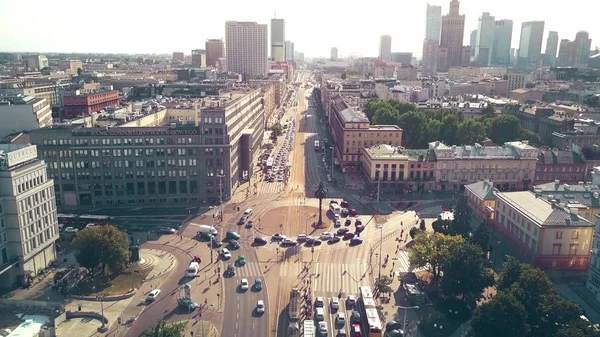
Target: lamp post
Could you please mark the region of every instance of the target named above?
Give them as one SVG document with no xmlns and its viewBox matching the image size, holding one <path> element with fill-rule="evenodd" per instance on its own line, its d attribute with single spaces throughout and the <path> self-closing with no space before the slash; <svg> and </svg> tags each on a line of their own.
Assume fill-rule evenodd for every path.
<svg viewBox="0 0 600 337">
<path fill-rule="evenodd" d="M 220 220 L 222 223 L 223 219 L 223 191 L 222 182 L 223 176 L 222 174 L 218 174 L 219 182 L 219 186 L 220 194 L 219 199 L 220 197 L 220 211 L 219 209 L 220 215 Z"/>
<path fill-rule="evenodd" d="M 336 147 L 332 146 L 329 148 L 332 150 L 331 157 L 332 155 L 331 160 L 331 171 L 333 175 L 334 167 L 335 150 L 335 148 Z"/>
<path fill-rule="evenodd" d="M 103 302 L 107 296 L 105 295 L 107 294 L 97 294 L 96 296 L 96 300 L 100 301 L 101 305 L 101 314 L 102 326 L 98 329 L 100 330 L 104 330 L 106 329 L 105 322 L 103 306 Z"/>
<path fill-rule="evenodd" d="M 380 232 L 379 253 L 379 279 L 381 278 L 382 260 L 382 241 L 383 225 L 380 225 Z M 376 214 L 380 213 L 379 212 L 379 206 L 380 190 L 380 186 L 381 178 L 379 174 L 381 170 L 377 169 L 377 178 L 378 182 L 377 187 L 377 197 Z"/>
<path fill-rule="evenodd" d="M 404 310 L 403 327 L 403 335 L 406 335 L 406 327 L 407 313 L 408 309 L 419 309 L 419 306 L 403 307 L 405 306 L 398 306 L 398 308 L 400 308 Z"/>
</svg>

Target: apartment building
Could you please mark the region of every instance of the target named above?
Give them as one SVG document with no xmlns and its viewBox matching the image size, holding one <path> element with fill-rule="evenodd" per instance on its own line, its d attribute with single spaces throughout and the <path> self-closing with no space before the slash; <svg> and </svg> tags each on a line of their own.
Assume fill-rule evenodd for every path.
<svg viewBox="0 0 600 337">
<path fill-rule="evenodd" d="M 177 102 L 143 109 L 124 119 L 106 116 L 95 120 L 89 128 L 85 122 L 81 125 L 67 125 L 35 130 L 30 133 L 31 142 L 39 147 L 41 156 L 48 164 L 48 175 L 54 179 L 57 204 L 62 208 L 157 206 L 175 203 L 191 205 L 214 204 L 218 202 L 222 194 L 223 200 L 228 200 L 239 185 L 247 180 L 252 171 L 252 163 L 259 151 L 264 131 L 264 111 L 262 90 L 258 88 L 211 97 L 186 103 Z"/>
<path fill-rule="evenodd" d="M 58 238 L 58 225 L 53 182 L 47 175 L 46 164 L 43 160 L 39 160 L 36 146 L 32 145 L 8 144 L 1 144 L 0 149 L 0 263 L 0 287 L 7 288 L 25 284 L 29 278 L 36 275 L 56 260 L 56 250 L 55 243 Z"/>
<path fill-rule="evenodd" d="M 239 73 L 254 77 L 266 75 L 268 70 L 268 30 L 266 24 L 258 24 L 254 22 L 246 22 L 228 21 L 226 24 L 226 36 L 225 40 L 226 48 L 226 58 L 228 71 Z"/>
<path fill-rule="evenodd" d="M 554 149 L 552 150 L 541 150 L 536 165 L 535 184 L 539 184 L 556 181 L 557 180 L 570 184 L 584 181 L 587 177 L 586 167 L 587 165 L 582 155 L 575 151 L 567 151 Z"/>
<path fill-rule="evenodd" d="M 31 55 L 24 57 L 23 60 L 25 67 L 29 70 L 35 70 L 40 71 L 40 70 L 49 66 L 49 63 L 47 57 L 42 55 Z"/>
<path fill-rule="evenodd" d="M 540 150 L 523 142 L 508 142 L 501 146 L 484 146 L 477 144 L 470 146 L 449 146 L 437 141 L 429 144 L 429 149 L 433 150 L 437 162 L 435 175 L 437 186 L 441 191 L 463 190 L 464 186 L 481 180 L 488 179 L 496 184 L 496 188 L 502 191 L 517 190 L 524 190 L 530 188 L 534 177 L 537 158 Z"/>
<path fill-rule="evenodd" d="M 542 269 L 548 269 L 586 271 L 590 262 L 594 229 L 594 224 L 579 215 L 577 208 L 565 206 L 557 202 L 552 196 L 540 197 L 529 191 L 503 193 L 499 192 L 495 193 L 496 198 L 495 219 L 493 225 L 496 231 L 504 237 L 504 244 L 509 244 L 522 259 L 529 262 Z"/>
<path fill-rule="evenodd" d="M 373 98 L 375 97 L 375 90 L 376 82 L 371 80 L 334 80 L 323 77 L 320 88 L 321 90 L 321 102 L 326 115 L 329 116 L 331 111 L 331 101 L 335 96 L 339 95 L 354 109 L 362 110 L 367 103 Z M 350 103 L 352 102 L 356 102 L 356 104 Z"/>
<path fill-rule="evenodd" d="M 81 60 L 60 60 L 59 63 L 59 69 L 64 71 L 71 75 L 77 75 L 78 73 L 78 69 L 83 69 L 83 65 Z"/>
<path fill-rule="evenodd" d="M 70 83 L 59 84 L 53 83 L 38 83 L 21 78 L 19 78 L 14 81 L 8 81 L 0 82 L 0 96 L 33 96 L 37 98 L 45 98 L 51 107 L 61 105 L 62 94 L 62 90 L 70 85 Z"/>
<path fill-rule="evenodd" d="M 206 59 L 206 65 L 210 67 L 216 67 L 217 63 L 218 63 L 220 58 L 224 57 L 224 44 L 222 39 L 209 39 L 205 41 Z"/>
<path fill-rule="evenodd" d="M 477 218 L 487 220 L 494 220 L 494 210 L 496 207 L 496 201 L 495 192 L 499 192 L 498 191 L 490 180 L 486 179 L 481 181 L 473 183 L 474 184 L 465 185 L 465 197 L 469 206 Z"/>
<path fill-rule="evenodd" d="M 120 104 L 119 92 L 116 90 L 110 90 L 108 91 L 91 93 L 78 95 L 66 96 L 63 99 L 63 118 L 68 119 L 76 118 L 76 117 L 84 115 L 89 115 L 95 112 L 98 112 L 106 107 Z"/>
<path fill-rule="evenodd" d="M 588 276 L 586 284 L 586 287 L 596 295 L 596 300 L 600 302 L 600 259 L 598 255 L 600 251 L 600 215 L 596 214 L 595 217 L 595 230 L 593 239 L 593 243 L 591 249 L 591 256 L 589 266 Z"/>
<path fill-rule="evenodd" d="M 0 97 L 0 118 L 2 122 L 0 125 L 0 137 L 4 137 L 14 132 L 46 127 L 52 125 L 53 121 L 52 116 L 52 109 L 45 98 L 36 98 L 32 96 L 15 96 L 11 97 Z"/>
<path fill-rule="evenodd" d="M 363 148 L 369 146 L 384 144 L 395 146 L 400 146 L 402 138 L 402 129 L 394 125 L 371 125 L 367 117 L 362 112 L 357 111 L 350 107 L 340 95 L 336 95 L 330 102 L 331 108 L 331 112 L 329 116 L 329 122 L 334 140 L 335 163 L 336 161 L 343 172 L 351 171 L 361 171 L 362 163 Z"/>
</svg>

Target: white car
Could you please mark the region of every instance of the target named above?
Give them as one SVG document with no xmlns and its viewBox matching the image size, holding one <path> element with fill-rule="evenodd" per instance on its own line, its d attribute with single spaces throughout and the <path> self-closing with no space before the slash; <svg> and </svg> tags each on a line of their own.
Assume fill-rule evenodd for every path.
<svg viewBox="0 0 600 337">
<path fill-rule="evenodd" d="M 281 244 L 282 245 L 286 245 L 290 246 L 293 245 L 297 245 L 297 241 L 296 241 L 292 239 L 284 239 Z"/>
<path fill-rule="evenodd" d="M 324 298 L 322 297 L 317 297 L 315 301 L 315 307 L 319 308 L 323 308 L 324 306 Z"/>
<path fill-rule="evenodd" d="M 338 313 L 336 319 L 336 324 L 338 324 L 342 326 L 345 325 L 346 320 L 345 313 Z"/>
<path fill-rule="evenodd" d="M 225 259 L 230 259 L 232 256 L 230 252 L 227 248 L 223 248 L 221 252 L 221 254 L 224 260 Z"/>
<path fill-rule="evenodd" d="M 327 322 L 319 322 L 318 325 L 318 330 L 319 334 L 324 335 L 322 336 L 327 336 L 328 332 Z"/>
<path fill-rule="evenodd" d="M 333 297 L 332 296 L 330 305 L 332 309 L 339 309 L 339 298 L 335 297 Z"/>
<path fill-rule="evenodd" d="M 241 281 L 240 286 L 241 290 L 248 290 L 249 286 L 249 283 L 247 279 L 245 278 L 244 277 Z"/>
<path fill-rule="evenodd" d="M 315 318 L 319 321 L 325 320 L 324 319 L 324 309 L 321 307 L 317 307 L 315 310 Z"/>
<path fill-rule="evenodd" d="M 324 241 L 328 240 L 334 236 L 334 234 L 330 232 L 323 232 L 320 237 L 322 241 L 323 239 Z"/>
<path fill-rule="evenodd" d="M 66 233 L 77 233 L 78 231 L 78 229 L 73 227 L 66 227 L 65 230 Z"/>
<path fill-rule="evenodd" d="M 154 301 L 161 292 L 161 290 L 159 289 L 154 289 L 148 294 L 146 299 L 149 303 L 150 302 Z"/>
<path fill-rule="evenodd" d="M 256 311 L 257 313 L 262 314 L 265 312 L 265 305 L 263 300 L 258 300 L 257 302 Z"/>
<path fill-rule="evenodd" d="M 249 208 L 245 210 L 244 215 L 244 216 L 248 216 L 247 217 L 251 215 L 253 213 L 253 209 L 251 208 Z"/>
</svg>

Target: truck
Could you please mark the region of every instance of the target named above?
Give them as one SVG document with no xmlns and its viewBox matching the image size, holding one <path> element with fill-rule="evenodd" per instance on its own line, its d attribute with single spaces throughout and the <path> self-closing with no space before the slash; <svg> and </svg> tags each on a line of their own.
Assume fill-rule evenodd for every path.
<svg viewBox="0 0 600 337">
<path fill-rule="evenodd" d="M 303 336 L 306 337 L 315 337 L 316 335 L 314 321 L 310 320 L 305 320 L 303 323 Z"/>
<path fill-rule="evenodd" d="M 185 275 L 185 276 L 193 278 L 193 277 L 197 276 L 200 270 L 200 266 L 198 262 L 192 261 L 186 270 Z"/>
<path fill-rule="evenodd" d="M 330 202 L 330 207 L 329 205 L 330 211 L 331 211 L 333 215 L 340 215 L 342 211 L 342 209 L 337 202 Z"/>
<path fill-rule="evenodd" d="M 290 292 L 290 298 L 288 312 L 290 319 L 290 320 L 294 322 L 298 320 L 300 316 L 301 298 L 301 294 L 299 289 L 297 288 L 292 288 Z"/>
<path fill-rule="evenodd" d="M 215 227 L 207 225 L 199 225 L 198 233 L 205 233 L 213 235 L 217 235 L 218 233 L 218 232 Z"/>
</svg>

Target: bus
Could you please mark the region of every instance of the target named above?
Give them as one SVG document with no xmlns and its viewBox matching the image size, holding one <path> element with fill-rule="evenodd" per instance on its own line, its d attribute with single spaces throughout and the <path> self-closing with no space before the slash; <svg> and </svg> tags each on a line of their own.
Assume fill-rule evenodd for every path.
<svg viewBox="0 0 600 337">
<path fill-rule="evenodd" d="M 379 316 L 376 306 L 376 303 L 373 294 L 372 288 L 368 286 L 360 286 L 359 289 L 360 296 L 358 302 L 361 309 L 362 316 L 364 317 L 363 321 L 366 328 L 366 332 L 368 337 L 382 337 L 383 335 L 382 323 Z"/>
<path fill-rule="evenodd" d="M 321 147 L 320 149 L 320 142 L 317 140 L 315 140 L 314 143 L 314 147 L 315 151 L 318 151 L 316 152 L 320 151 Z"/>
</svg>

